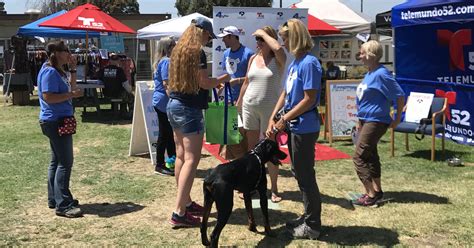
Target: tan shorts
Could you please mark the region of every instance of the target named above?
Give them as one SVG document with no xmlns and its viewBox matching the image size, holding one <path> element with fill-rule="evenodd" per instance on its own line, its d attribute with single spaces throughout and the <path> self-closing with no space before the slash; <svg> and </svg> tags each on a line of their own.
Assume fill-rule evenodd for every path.
<svg viewBox="0 0 474 248">
<path fill-rule="evenodd" d="M 242 109 L 243 125 L 244 129 L 249 130 L 259 130 L 260 132 L 264 132 L 267 130 L 269 118 L 270 118 L 274 106 L 267 106 L 269 107 L 261 106 L 255 106 L 243 104 Z"/>
</svg>

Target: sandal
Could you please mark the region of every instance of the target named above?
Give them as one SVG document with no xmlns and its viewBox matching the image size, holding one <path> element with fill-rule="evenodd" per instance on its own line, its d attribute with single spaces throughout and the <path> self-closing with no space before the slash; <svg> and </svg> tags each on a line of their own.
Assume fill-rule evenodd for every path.
<svg viewBox="0 0 474 248">
<path fill-rule="evenodd" d="M 275 203 L 279 203 L 278 202 L 282 201 L 282 197 L 279 196 L 278 193 L 272 192 L 271 195 L 271 202 Z"/>
</svg>

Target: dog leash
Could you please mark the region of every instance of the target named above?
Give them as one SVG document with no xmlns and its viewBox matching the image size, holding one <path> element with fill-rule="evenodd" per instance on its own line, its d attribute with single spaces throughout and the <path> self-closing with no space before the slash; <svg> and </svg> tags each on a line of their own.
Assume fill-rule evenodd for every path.
<svg viewBox="0 0 474 248">
<path fill-rule="evenodd" d="M 254 189 L 256 189 L 260 182 L 262 177 L 263 172 L 263 168 L 259 168 L 261 169 L 260 174 L 255 186 L 254 185 Z M 254 152 L 252 149 L 251 154 L 255 155 L 261 166 L 261 167 L 265 166 L 262 164 L 262 162 L 260 158 L 255 152 L 255 150 Z"/>
</svg>

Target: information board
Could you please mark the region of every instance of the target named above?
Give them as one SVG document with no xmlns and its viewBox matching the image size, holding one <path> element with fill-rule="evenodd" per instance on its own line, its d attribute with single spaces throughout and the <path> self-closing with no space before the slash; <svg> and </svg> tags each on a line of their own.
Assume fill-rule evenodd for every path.
<svg viewBox="0 0 474 248">
<path fill-rule="evenodd" d="M 136 82 L 134 110 L 133 118 L 129 154 L 131 156 L 149 153 L 152 164 L 156 163 L 156 149 L 153 144 L 156 143 L 158 135 L 158 118 L 152 104 L 153 91 L 149 85 L 153 84 L 153 82 L 141 81 Z"/>
<path fill-rule="evenodd" d="M 356 90 L 361 80 L 328 80 L 326 83 L 326 96 L 327 100 L 326 105 L 327 111 L 326 111 L 328 131 L 329 133 L 329 143 L 331 145 L 334 138 L 350 138 L 351 130 L 356 124 L 358 120 L 357 116 L 356 97 Z"/>
</svg>

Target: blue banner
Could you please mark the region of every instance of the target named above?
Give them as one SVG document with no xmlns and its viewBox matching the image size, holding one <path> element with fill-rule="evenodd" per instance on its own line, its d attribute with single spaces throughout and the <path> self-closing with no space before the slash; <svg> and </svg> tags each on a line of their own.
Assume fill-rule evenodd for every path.
<svg viewBox="0 0 474 248">
<path fill-rule="evenodd" d="M 395 29 L 395 64 L 396 78 L 407 94 L 412 91 L 430 93 L 434 94 L 436 90 L 451 91 L 456 92 L 456 102 L 448 108 L 446 123 L 446 136 L 452 140 L 463 144 L 474 145 L 474 21 L 467 22 L 443 22 L 426 25 L 402 26 Z"/>
<path fill-rule="evenodd" d="M 101 49 L 107 49 L 108 53 L 109 52 L 123 53 L 125 49 L 124 50 L 124 46 L 123 35 L 119 34 L 111 34 L 113 35 L 104 36 L 100 36 Z"/>
</svg>

